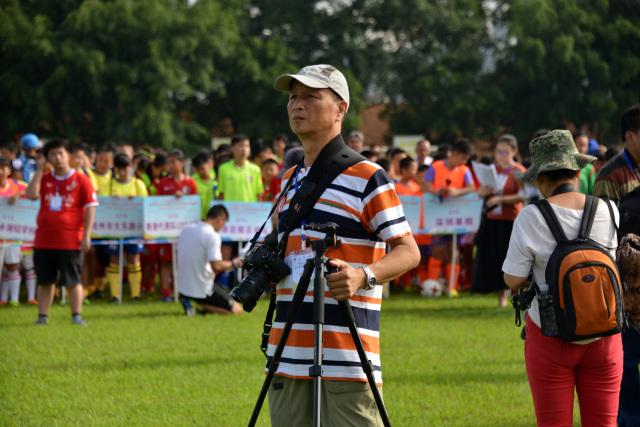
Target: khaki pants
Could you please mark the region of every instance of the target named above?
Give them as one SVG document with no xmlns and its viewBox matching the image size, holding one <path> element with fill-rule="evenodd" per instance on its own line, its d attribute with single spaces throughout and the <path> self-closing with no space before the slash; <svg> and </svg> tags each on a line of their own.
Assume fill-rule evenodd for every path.
<svg viewBox="0 0 640 427">
<path fill-rule="evenodd" d="M 360 427 L 379 427 L 383 425 L 373 395 L 367 382 L 341 381 L 322 380 L 321 423 L 323 427 L 345 427 L 349 426 Z M 292 379 L 280 376 L 274 376 L 269 391 L 269 405 L 272 427 L 304 427 L 313 425 L 313 380 Z M 382 388 L 378 387 L 378 388 L 382 396 Z"/>
</svg>

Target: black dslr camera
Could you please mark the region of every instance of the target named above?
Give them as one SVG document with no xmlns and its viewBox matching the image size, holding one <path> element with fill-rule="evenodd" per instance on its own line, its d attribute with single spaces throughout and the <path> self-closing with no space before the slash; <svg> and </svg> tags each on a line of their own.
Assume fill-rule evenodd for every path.
<svg viewBox="0 0 640 427">
<path fill-rule="evenodd" d="M 253 248 L 246 256 L 244 262 L 244 266 L 248 271 L 246 277 L 236 286 L 230 291 L 230 296 L 235 300 L 243 305 L 243 309 L 247 312 L 251 312 L 257 303 L 257 301 L 270 284 L 278 282 L 290 274 L 290 267 L 277 255 L 277 235 L 274 233 L 266 237 L 263 245 Z"/>
</svg>

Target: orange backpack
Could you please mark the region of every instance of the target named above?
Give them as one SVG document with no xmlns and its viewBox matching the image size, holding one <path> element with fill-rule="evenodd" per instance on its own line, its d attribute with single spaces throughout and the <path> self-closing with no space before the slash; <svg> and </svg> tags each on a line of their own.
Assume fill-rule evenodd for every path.
<svg viewBox="0 0 640 427">
<path fill-rule="evenodd" d="M 606 248 L 589 238 L 599 200 L 596 196 L 587 195 L 578 237 L 569 241 L 550 205 L 545 199 L 536 202 L 557 243 L 556 247 L 551 255 L 545 270 L 545 279 L 549 287 L 548 295 L 538 294 L 543 334 L 560 338 L 567 341 L 574 341 L 611 335 L 621 331 L 624 323 L 623 290 L 619 272 L 614 260 L 609 254 Z"/>
</svg>

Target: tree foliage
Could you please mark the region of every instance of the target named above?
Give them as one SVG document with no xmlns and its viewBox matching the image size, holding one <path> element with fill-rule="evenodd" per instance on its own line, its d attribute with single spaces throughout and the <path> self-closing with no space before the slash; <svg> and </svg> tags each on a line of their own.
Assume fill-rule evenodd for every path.
<svg viewBox="0 0 640 427">
<path fill-rule="evenodd" d="M 274 77 L 312 63 L 330 63 L 345 71 L 353 100 L 345 128 L 358 127 L 358 112 L 369 103 L 385 102 L 393 133 L 425 133 L 438 141 L 460 136 L 483 137 L 508 129 L 525 140 L 535 128 L 573 125 L 591 130 L 607 141 L 614 141 L 617 117 L 624 107 L 638 101 L 640 90 L 640 11 L 635 0 L 496 0 L 323 0 L 308 2 L 288 0 L 0 0 L 0 131 L 4 139 L 24 130 L 97 142 L 120 140 L 186 148 L 202 145 L 212 133 L 229 133 L 220 124 L 229 121 L 233 130 L 265 139 L 288 128 L 284 97 L 273 89 Z"/>
</svg>

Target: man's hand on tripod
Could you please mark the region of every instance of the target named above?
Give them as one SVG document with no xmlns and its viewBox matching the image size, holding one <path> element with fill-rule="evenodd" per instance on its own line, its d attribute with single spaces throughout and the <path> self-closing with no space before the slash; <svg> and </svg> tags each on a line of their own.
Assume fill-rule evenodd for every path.
<svg viewBox="0 0 640 427">
<path fill-rule="evenodd" d="M 336 259 L 332 259 L 327 262 L 331 266 L 336 267 L 339 271 L 335 273 L 327 274 L 326 277 L 327 284 L 333 297 L 339 301 L 347 300 L 357 292 L 366 282 L 366 276 L 364 272 L 361 268 L 355 268 L 344 261 Z"/>
</svg>

